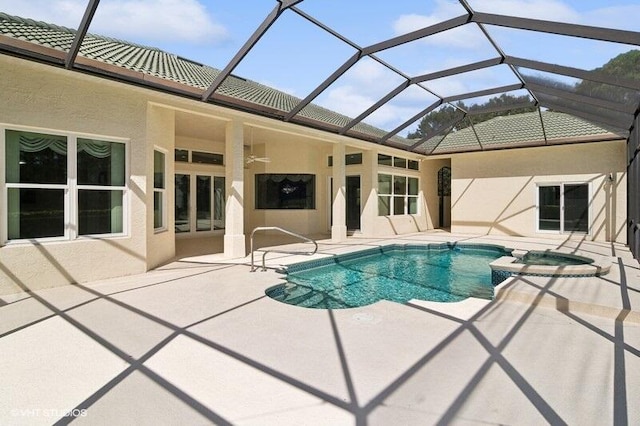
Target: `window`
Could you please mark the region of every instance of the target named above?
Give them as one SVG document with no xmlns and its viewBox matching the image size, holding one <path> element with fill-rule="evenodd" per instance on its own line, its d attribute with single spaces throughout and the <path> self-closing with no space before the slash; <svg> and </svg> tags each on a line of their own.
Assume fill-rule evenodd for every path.
<svg viewBox="0 0 640 426">
<path fill-rule="evenodd" d="M 189 162 L 189 151 L 184 149 L 175 149 L 174 152 L 174 160 L 177 162 Z"/>
<path fill-rule="evenodd" d="M 345 157 L 345 165 L 353 165 L 362 164 L 362 153 L 354 153 L 352 154 L 346 154 Z M 333 156 L 328 156 L 327 163 L 328 167 L 332 167 L 333 165 Z"/>
<path fill-rule="evenodd" d="M 186 174 L 175 174 L 175 233 L 190 232 L 191 227 L 190 224 L 190 176 Z"/>
<path fill-rule="evenodd" d="M 175 233 L 199 233 L 224 229 L 225 223 L 225 178 L 208 174 L 194 173 L 177 173 L 175 177 Z"/>
<path fill-rule="evenodd" d="M 407 168 L 407 161 L 405 158 L 395 157 L 394 156 L 393 162 L 393 166 L 397 168 Z"/>
<path fill-rule="evenodd" d="M 351 165 L 362 164 L 362 153 L 355 153 L 353 154 L 349 154 L 345 155 L 345 165 Z"/>
<path fill-rule="evenodd" d="M 165 153 L 154 149 L 154 177 L 153 181 L 154 189 L 154 230 L 163 230 L 166 226 L 166 209 L 165 205 L 166 201 L 165 192 L 166 184 Z"/>
<path fill-rule="evenodd" d="M 409 160 L 405 158 L 392 156 L 383 154 L 378 154 L 378 164 L 380 165 L 403 169 L 419 170 L 419 162 L 415 160 Z"/>
<path fill-rule="evenodd" d="M 5 170 L 7 221 L 7 240 L 54 238 L 75 238 L 86 235 L 124 234 L 125 230 L 124 220 L 126 203 L 126 148 L 125 143 L 85 138 L 71 135 L 41 133 L 6 129 L 5 134 Z"/>
<path fill-rule="evenodd" d="M 392 214 L 391 205 L 392 193 L 392 182 L 393 176 L 384 174 L 378 174 L 378 214 L 381 216 L 387 216 Z"/>
<path fill-rule="evenodd" d="M 125 144 L 97 140 L 77 138 L 77 177 L 78 199 L 78 231 L 80 235 L 91 235 L 117 233 L 123 233 L 123 202 L 125 182 Z"/>
<path fill-rule="evenodd" d="M 380 154 L 378 154 L 378 164 L 381 165 L 388 166 L 392 166 L 393 162 L 393 157 L 388 155 Z"/>
<path fill-rule="evenodd" d="M 419 178 L 398 175 L 378 174 L 378 214 L 381 216 L 395 215 L 414 214 L 418 213 Z"/>
<path fill-rule="evenodd" d="M 257 174 L 255 177 L 255 192 L 256 196 L 255 203 L 256 209 L 315 209 L 315 175 L 309 174 Z"/>
<path fill-rule="evenodd" d="M 576 184 L 570 184 L 545 185 L 538 186 L 538 231 L 544 231 L 589 233 L 589 185 L 580 183 Z"/>
<path fill-rule="evenodd" d="M 174 157 L 176 162 L 203 164 L 214 165 L 224 165 L 224 158 L 223 154 L 214 153 L 198 151 L 190 151 L 187 149 L 174 149 Z"/>
<path fill-rule="evenodd" d="M 192 163 L 208 164 L 215 165 L 223 165 L 223 154 L 218 154 L 205 152 L 193 151 L 191 159 Z"/>
</svg>

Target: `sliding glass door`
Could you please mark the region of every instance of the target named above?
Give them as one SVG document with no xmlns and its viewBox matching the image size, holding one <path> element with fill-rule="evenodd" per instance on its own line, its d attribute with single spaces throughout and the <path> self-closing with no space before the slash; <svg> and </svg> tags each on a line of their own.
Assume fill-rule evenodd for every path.
<svg viewBox="0 0 640 426">
<path fill-rule="evenodd" d="M 538 218 L 537 222 L 539 231 L 554 231 L 562 233 L 589 233 L 589 185 L 584 183 L 575 184 L 564 184 L 542 185 L 538 186 Z"/>
<path fill-rule="evenodd" d="M 588 233 L 589 229 L 589 189 L 587 184 L 564 184 L 564 215 L 563 226 L 565 232 L 573 232 Z"/>
</svg>

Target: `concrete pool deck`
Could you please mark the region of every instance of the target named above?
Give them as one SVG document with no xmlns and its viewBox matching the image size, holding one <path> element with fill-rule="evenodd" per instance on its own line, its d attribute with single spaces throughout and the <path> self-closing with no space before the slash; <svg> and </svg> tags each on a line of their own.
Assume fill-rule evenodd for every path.
<svg viewBox="0 0 640 426">
<path fill-rule="evenodd" d="M 584 278 L 519 276 L 500 284 L 495 301 L 472 299 L 450 305 L 416 300 L 404 305 L 386 301 L 360 308 L 330 311 L 301 308 L 280 303 L 265 296 L 264 290 L 282 281 L 282 276 L 274 271 L 249 273 L 248 259 L 223 263 L 218 256 L 200 256 L 173 263 L 140 275 L 0 297 L 0 424 L 48 424 L 74 422 L 90 424 L 231 424 L 278 425 L 520 424 L 640 424 L 640 407 L 636 402 L 640 389 L 640 268 L 625 246 L 572 239 L 566 241 L 492 236 L 476 237 L 439 232 L 414 234 L 391 239 L 350 238 L 344 243 L 319 242 L 319 257 L 383 244 L 457 241 L 501 245 L 520 249 L 553 250 L 613 257 L 611 271 L 605 276 Z M 310 257 L 269 254 L 266 263 L 271 269 Z"/>
</svg>

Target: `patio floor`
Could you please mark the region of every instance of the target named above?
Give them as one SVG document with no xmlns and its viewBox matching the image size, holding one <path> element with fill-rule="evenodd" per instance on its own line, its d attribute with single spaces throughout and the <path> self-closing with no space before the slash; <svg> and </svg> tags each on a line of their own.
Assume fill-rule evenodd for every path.
<svg viewBox="0 0 640 426">
<path fill-rule="evenodd" d="M 609 275 L 587 278 L 512 277 L 500 286 L 495 301 L 473 299 L 451 304 L 417 301 L 404 304 L 383 301 L 366 307 L 342 310 L 305 309 L 280 303 L 265 296 L 265 290 L 283 280 L 276 271 L 250 273 L 247 260 L 224 263 L 217 256 L 203 256 L 176 262 L 145 274 L 0 297 L 0 425 L 73 423 L 88 424 L 225 424 L 282 425 L 519 424 L 640 424 L 640 290 L 640 266 L 623 245 L 569 239 L 565 241 L 488 236 L 478 237 L 442 233 L 420 233 L 391 239 L 350 238 L 342 244 L 321 241 L 318 257 L 394 242 L 428 242 L 459 241 L 498 244 L 517 249 L 556 249 L 583 254 L 611 255 L 613 264 Z M 269 267 L 310 259 L 306 257 L 273 254 L 267 257 Z"/>
</svg>

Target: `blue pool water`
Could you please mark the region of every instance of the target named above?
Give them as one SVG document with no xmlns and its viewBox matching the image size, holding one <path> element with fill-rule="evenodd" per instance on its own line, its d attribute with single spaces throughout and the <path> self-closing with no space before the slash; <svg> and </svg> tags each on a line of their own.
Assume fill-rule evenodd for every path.
<svg viewBox="0 0 640 426">
<path fill-rule="evenodd" d="M 268 289 L 266 293 L 269 297 L 282 302 L 303 307 L 331 309 L 349 308 L 368 305 L 384 299 L 401 303 L 414 299 L 444 302 L 455 302 L 471 297 L 493 299 L 493 292 L 489 263 L 502 256 L 509 255 L 510 251 L 498 246 L 439 244 L 435 245 L 395 245 L 337 257 L 322 261 L 308 262 L 290 267 L 287 274 L 287 283 Z"/>
</svg>

